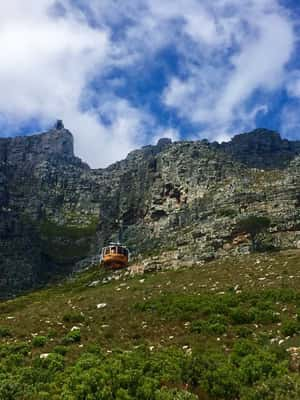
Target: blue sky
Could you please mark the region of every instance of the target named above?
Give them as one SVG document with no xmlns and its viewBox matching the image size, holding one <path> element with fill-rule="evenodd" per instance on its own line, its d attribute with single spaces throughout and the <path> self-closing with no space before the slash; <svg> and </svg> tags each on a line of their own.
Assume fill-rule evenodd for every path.
<svg viewBox="0 0 300 400">
<path fill-rule="evenodd" d="M 126 156 L 132 149 L 155 142 L 161 137 L 170 137 L 175 140 L 190 139 L 229 140 L 234 134 L 262 127 L 276 130 L 289 139 L 300 139 L 300 58 L 299 54 L 300 22 L 300 2 L 296 0 L 124 0 L 36 0 L 11 0 L 0 5 L 0 48 L 1 52 L 0 77 L 0 137 L 25 135 L 50 128 L 57 118 L 62 118 L 74 135 L 76 153 L 93 167 L 103 167 Z"/>
</svg>

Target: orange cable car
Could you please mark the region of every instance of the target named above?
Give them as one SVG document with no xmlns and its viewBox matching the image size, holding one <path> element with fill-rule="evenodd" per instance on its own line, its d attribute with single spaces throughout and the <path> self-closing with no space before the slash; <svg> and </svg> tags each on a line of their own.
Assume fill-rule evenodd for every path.
<svg viewBox="0 0 300 400">
<path fill-rule="evenodd" d="M 124 246 L 118 243 L 112 243 L 108 246 L 103 248 L 101 257 L 103 266 L 109 268 L 114 269 L 125 268 L 128 266 L 129 258 L 129 250 Z"/>
</svg>

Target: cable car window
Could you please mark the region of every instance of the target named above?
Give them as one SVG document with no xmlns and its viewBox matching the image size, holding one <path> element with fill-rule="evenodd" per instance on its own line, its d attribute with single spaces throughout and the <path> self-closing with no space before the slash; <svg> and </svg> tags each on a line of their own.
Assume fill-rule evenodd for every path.
<svg viewBox="0 0 300 400">
<path fill-rule="evenodd" d="M 112 247 L 111 249 L 111 253 L 114 254 L 116 254 L 116 249 L 117 251 L 116 247 Z"/>
<path fill-rule="evenodd" d="M 105 251 L 105 255 L 111 254 L 110 253 L 110 248 L 106 248 Z"/>
</svg>

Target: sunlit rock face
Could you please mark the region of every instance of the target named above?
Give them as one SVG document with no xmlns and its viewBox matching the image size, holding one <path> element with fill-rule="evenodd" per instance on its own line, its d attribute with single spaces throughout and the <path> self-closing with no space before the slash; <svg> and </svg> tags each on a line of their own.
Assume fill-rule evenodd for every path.
<svg viewBox="0 0 300 400">
<path fill-rule="evenodd" d="M 52 279 L 99 262 L 99 254 L 102 244 L 118 239 L 119 225 L 123 226 L 122 240 L 128 245 L 136 259 L 146 259 L 149 269 L 186 264 L 193 265 L 229 254 L 243 254 L 252 250 L 247 235 L 236 236 L 235 227 L 240 219 L 249 215 L 268 216 L 272 223 L 261 239 L 261 243 L 267 248 L 300 247 L 300 143 L 282 140 L 276 132 L 259 130 L 236 136 L 231 142 L 221 144 L 204 141 L 190 142 L 186 141 L 173 143 L 167 139 L 160 140 L 156 146 L 146 146 L 129 154 L 125 160 L 116 163 L 105 169 L 93 170 L 73 155 L 73 135 L 61 125 L 56 125 L 54 129 L 42 134 L 22 138 L 0 139 L 0 296 L 5 297 L 36 287 Z"/>
</svg>

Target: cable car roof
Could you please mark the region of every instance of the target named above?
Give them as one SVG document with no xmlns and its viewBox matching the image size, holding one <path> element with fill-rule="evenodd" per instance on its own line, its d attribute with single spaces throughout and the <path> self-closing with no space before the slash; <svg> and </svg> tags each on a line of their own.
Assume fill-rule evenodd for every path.
<svg viewBox="0 0 300 400">
<path fill-rule="evenodd" d="M 119 244 L 121 243 L 111 243 L 107 246 L 102 247 L 105 248 L 106 248 L 117 247 L 115 246 L 123 248 L 128 248 L 124 245 Z"/>
</svg>

